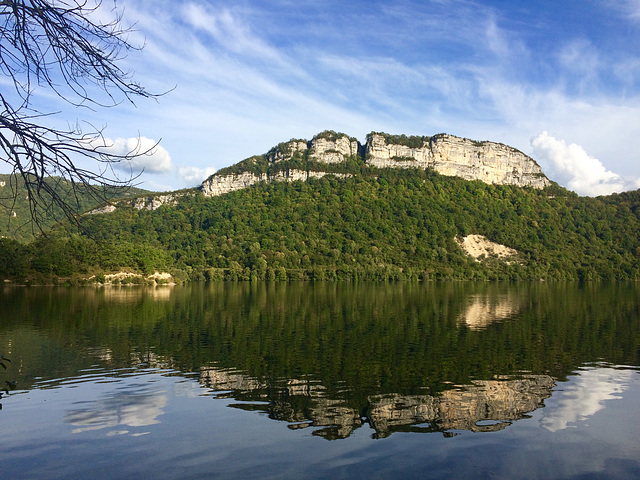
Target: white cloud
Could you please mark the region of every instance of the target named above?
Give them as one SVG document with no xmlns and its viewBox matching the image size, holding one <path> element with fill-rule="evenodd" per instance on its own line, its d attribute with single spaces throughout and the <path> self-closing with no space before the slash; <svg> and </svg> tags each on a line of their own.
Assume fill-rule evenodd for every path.
<svg viewBox="0 0 640 480">
<path fill-rule="evenodd" d="M 216 169 L 212 167 L 201 168 L 192 166 L 179 166 L 177 169 L 177 174 L 186 182 L 190 184 L 196 183 L 200 183 L 210 176 L 216 172 Z"/>
<path fill-rule="evenodd" d="M 553 395 L 559 397 L 555 405 L 548 404 L 543 417 L 540 421 L 542 427 L 552 432 L 564 429 L 577 422 L 585 420 L 605 408 L 604 402 L 608 400 L 619 399 L 621 395 L 628 387 L 633 372 L 629 370 L 618 370 L 610 368 L 601 368 L 582 371 L 570 384 Z"/>
<path fill-rule="evenodd" d="M 78 427 L 72 430 L 72 434 L 121 426 L 142 427 L 160 423 L 158 417 L 162 415 L 167 404 L 167 397 L 164 391 L 139 391 L 128 389 L 123 391 L 109 392 L 94 402 L 88 403 L 85 407 L 67 411 L 65 417 L 65 422 Z M 113 431 L 109 434 L 128 433 L 128 430 Z"/>
<path fill-rule="evenodd" d="M 144 171 L 146 173 L 166 173 L 172 169 L 171 157 L 168 151 L 161 146 L 154 140 L 145 137 L 117 138 L 115 140 L 106 137 L 90 142 L 97 150 L 114 155 L 130 158 L 113 165 L 122 170 L 126 170 L 136 172 Z"/>
<path fill-rule="evenodd" d="M 640 21 L 640 0 L 607 0 L 605 3 L 608 7 L 614 10 L 619 12 L 622 16 L 629 19 L 630 21 L 635 22 Z"/>
<path fill-rule="evenodd" d="M 562 48 L 558 54 L 560 63 L 563 67 L 578 74 L 583 75 L 592 76 L 596 74 L 601 65 L 601 63 L 598 52 L 592 43 L 584 39 L 579 39 L 573 41 Z"/>
<path fill-rule="evenodd" d="M 138 130 L 153 138 L 164 138 L 177 166 L 181 159 L 198 168 L 227 166 L 293 137 L 307 138 L 329 127 L 361 138 L 371 130 L 428 135 L 443 131 L 471 138 L 500 141 L 526 151 L 533 133 L 548 129 L 558 138 L 570 139 L 624 178 L 638 176 L 640 141 L 638 133 L 640 59 L 632 48 L 612 48 L 585 29 L 563 31 L 562 24 L 543 22 L 545 11 L 519 6 L 515 9 L 490 7 L 488 3 L 463 0 L 376 2 L 364 8 L 357 2 L 343 4 L 339 9 L 286 0 L 272 0 L 267 8 L 255 2 L 232 2 L 214 9 L 211 2 L 190 0 L 146 2 L 127 0 L 126 18 L 136 21 L 136 30 L 146 38 L 144 52 L 130 52 L 123 66 L 135 73 L 135 78 L 155 93 L 177 88 L 155 102 L 137 102 L 137 109 L 124 103 L 104 118 L 102 112 L 88 122 L 109 125 L 111 139 Z M 173 170 L 163 178 L 155 173 L 162 164 L 147 162 L 144 183 L 161 181 L 177 189 L 201 175 L 189 166 Z M 629 18 L 640 11 L 638 0 L 601 0 L 617 12 L 612 19 Z M 621 47 L 631 28 L 624 20 L 626 31 L 612 36 Z M 357 34 L 363 30 L 377 32 L 372 38 Z M 134 31 L 134 44 L 142 43 Z M 606 188 L 617 182 L 609 177 Z"/>
<path fill-rule="evenodd" d="M 620 192 L 625 190 L 625 183 L 619 175 L 606 169 L 602 163 L 597 159 L 588 155 L 582 147 L 576 144 L 566 144 L 564 140 L 558 140 L 544 131 L 531 140 L 534 156 L 542 160 L 546 160 L 557 175 L 559 183 L 566 184 L 571 189 L 580 194 L 593 196 L 610 194 L 614 192 Z"/>
<path fill-rule="evenodd" d="M 222 46 L 232 52 L 271 61 L 278 61 L 280 56 L 278 52 L 260 39 L 247 26 L 246 19 L 240 18 L 228 9 L 215 12 L 210 8 L 190 3 L 183 10 L 184 20 L 197 29 L 206 33 Z"/>
</svg>

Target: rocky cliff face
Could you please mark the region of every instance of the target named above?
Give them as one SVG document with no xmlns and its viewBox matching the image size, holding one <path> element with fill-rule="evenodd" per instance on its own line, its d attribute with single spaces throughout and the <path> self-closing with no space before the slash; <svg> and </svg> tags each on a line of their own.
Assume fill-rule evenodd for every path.
<svg viewBox="0 0 640 480">
<path fill-rule="evenodd" d="M 438 135 L 431 140 L 432 168 L 444 175 L 457 176 L 467 180 L 480 180 L 486 183 L 505 184 L 543 188 L 549 185 L 549 181 L 535 161 L 521 152 L 513 148 L 502 144 L 490 142 L 477 142 L 448 135 Z"/>
<path fill-rule="evenodd" d="M 344 162 L 348 158 L 358 155 L 360 146 L 359 142 L 355 139 L 343 134 L 332 132 L 322 132 L 310 141 L 293 139 L 288 142 L 282 143 L 275 147 L 266 154 L 266 158 L 269 163 L 276 163 L 288 160 L 297 159 L 301 159 L 319 162 L 329 164 L 336 164 Z"/>
<path fill-rule="evenodd" d="M 262 174 L 257 174 L 246 172 L 245 173 L 226 175 L 214 175 L 201 184 L 201 190 L 204 195 L 208 197 L 221 195 L 229 192 L 246 188 L 259 182 L 270 180 L 266 173 Z"/>
<path fill-rule="evenodd" d="M 364 146 L 345 134 L 328 131 L 317 135 L 311 141 L 293 140 L 279 145 L 263 156 L 266 165 L 273 165 L 286 161 L 308 162 L 308 171 L 297 169 L 281 171 L 274 174 L 242 172 L 227 174 L 215 174 L 203 183 L 201 189 L 205 196 L 215 196 L 250 186 L 263 181 L 290 181 L 323 176 L 331 172 L 313 171 L 313 162 L 336 166 L 356 158 L 368 166 L 376 168 L 430 168 L 443 175 L 460 177 L 467 180 L 480 180 L 486 183 L 509 184 L 525 187 L 543 188 L 551 183 L 534 160 L 516 149 L 502 144 L 491 142 L 479 142 L 444 134 L 428 137 L 391 136 L 381 133 L 370 133 Z"/>
<path fill-rule="evenodd" d="M 302 158 L 304 157 L 309 148 L 309 143 L 305 140 L 290 140 L 289 142 L 283 143 L 275 147 L 266 154 L 267 160 L 271 163 L 276 163 L 292 159 L 297 157 Z"/>
<path fill-rule="evenodd" d="M 486 183 L 507 184 L 537 188 L 543 188 L 550 183 L 537 163 L 531 158 L 511 147 L 494 142 L 479 142 L 444 134 L 437 135 L 428 140 L 423 140 L 422 146 L 411 146 L 389 142 L 384 134 L 373 133 L 368 136 L 366 145 L 367 163 L 378 168 L 431 168 L 443 175 L 460 177 L 467 180 L 480 180 Z"/>
<path fill-rule="evenodd" d="M 357 156 L 359 151 L 359 142 L 343 134 L 339 134 L 335 136 L 319 137 L 314 138 L 311 142 L 311 146 L 309 154 L 309 159 L 322 163 L 334 164 L 341 163 L 353 156 Z"/>
<path fill-rule="evenodd" d="M 201 190 L 204 196 L 217 196 L 226 193 L 246 188 L 260 182 L 288 181 L 292 182 L 298 180 L 306 181 L 310 178 L 320 178 L 330 173 L 319 171 L 307 171 L 293 169 L 285 171 L 281 171 L 271 175 L 265 173 L 257 174 L 247 172 L 239 174 L 235 174 L 218 176 L 214 175 L 201 184 Z M 333 173 L 333 175 L 340 177 L 345 177 L 345 174 Z"/>
<path fill-rule="evenodd" d="M 101 206 L 88 212 L 89 215 L 96 214 L 103 214 L 112 212 L 117 209 L 115 208 L 129 206 L 141 210 L 155 210 L 163 205 L 170 206 L 175 206 L 182 197 L 189 195 L 194 195 L 196 191 L 190 190 L 192 191 L 181 191 L 164 194 L 160 194 L 138 197 L 131 199 L 120 200 L 113 203 Z"/>
<path fill-rule="evenodd" d="M 388 141 L 386 135 L 379 133 L 372 133 L 367 136 L 365 148 L 366 160 L 368 165 L 380 168 L 419 168 L 426 169 L 432 165 L 432 156 L 429 141 L 421 140 L 416 147 Z"/>
</svg>

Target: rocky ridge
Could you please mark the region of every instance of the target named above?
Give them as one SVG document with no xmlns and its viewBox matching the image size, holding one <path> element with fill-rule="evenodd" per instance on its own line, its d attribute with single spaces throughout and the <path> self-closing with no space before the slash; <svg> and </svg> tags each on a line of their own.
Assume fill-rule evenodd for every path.
<svg viewBox="0 0 640 480">
<path fill-rule="evenodd" d="M 340 167 L 354 161 L 373 168 L 403 168 L 432 169 L 443 175 L 460 177 L 467 180 L 478 180 L 492 184 L 509 184 L 540 189 L 551 184 L 535 160 L 514 148 L 495 142 L 479 142 L 446 134 L 439 134 L 432 137 L 421 137 L 371 132 L 362 146 L 355 138 L 331 131 L 326 131 L 317 135 L 310 141 L 295 139 L 279 144 L 264 155 L 252 157 L 229 168 L 221 170 L 203 182 L 200 188 L 204 196 L 215 196 L 245 188 L 260 182 L 305 180 L 312 177 L 318 178 L 330 174 L 344 177 L 350 174 L 338 171 Z"/>
<path fill-rule="evenodd" d="M 284 171 L 280 171 L 270 175 L 266 173 L 257 173 L 245 172 L 236 174 L 234 173 L 226 175 L 215 175 L 211 177 L 200 186 L 201 190 L 204 195 L 208 197 L 221 195 L 229 192 L 246 188 L 260 182 L 308 180 L 310 178 L 320 178 L 328 174 L 331 174 L 338 177 L 346 177 L 347 175 L 343 173 L 335 173 L 319 171 L 307 171 L 294 169 Z"/>
<path fill-rule="evenodd" d="M 185 190 L 168 193 L 149 195 L 127 199 L 119 200 L 115 202 L 107 204 L 87 212 L 88 215 L 99 214 L 103 214 L 113 212 L 118 207 L 128 206 L 140 210 L 155 210 L 164 205 L 169 206 L 175 206 L 182 197 L 196 194 L 195 190 Z"/>
</svg>

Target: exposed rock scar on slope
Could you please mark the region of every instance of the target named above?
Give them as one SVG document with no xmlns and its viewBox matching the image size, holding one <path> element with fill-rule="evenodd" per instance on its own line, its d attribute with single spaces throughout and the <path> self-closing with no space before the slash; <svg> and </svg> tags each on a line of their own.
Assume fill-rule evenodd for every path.
<svg viewBox="0 0 640 480">
<path fill-rule="evenodd" d="M 473 257 L 476 261 L 480 261 L 480 257 L 484 255 L 486 257 L 494 256 L 502 259 L 514 257 L 519 253 L 516 250 L 491 241 L 484 236 L 475 234 L 473 235 L 469 235 L 461 239 L 456 236 L 456 241 L 461 248 L 469 255 Z"/>
</svg>

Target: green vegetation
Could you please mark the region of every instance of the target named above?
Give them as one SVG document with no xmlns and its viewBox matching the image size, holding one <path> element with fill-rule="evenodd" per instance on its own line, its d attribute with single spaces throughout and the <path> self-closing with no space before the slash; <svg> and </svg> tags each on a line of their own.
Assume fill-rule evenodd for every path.
<svg viewBox="0 0 640 480">
<path fill-rule="evenodd" d="M 400 135 L 393 135 L 382 132 L 372 132 L 367 136 L 369 137 L 376 134 L 384 136 L 385 140 L 387 144 L 401 145 L 406 146 L 412 148 L 422 148 L 430 142 L 430 137 L 426 136 L 408 136 L 404 134 Z"/>
<path fill-rule="evenodd" d="M 340 138 L 343 137 L 349 138 L 348 139 L 353 142 L 355 142 L 358 140 L 354 137 L 350 137 L 345 134 L 340 132 L 336 132 L 332 130 L 326 130 L 314 136 L 312 140 L 319 139 L 325 139 L 329 141 L 335 141 Z"/>
<path fill-rule="evenodd" d="M 154 211 L 120 208 L 111 214 L 83 216 L 74 233 L 61 229 L 26 246 L 7 239 L 0 240 L 0 278 L 29 283 L 70 282 L 91 275 L 124 269 L 147 274 L 157 270 L 169 271 L 182 280 L 421 280 L 460 279 L 483 280 L 557 279 L 572 280 L 640 279 L 640 191 L 596 198 L 581 197 L 556 185 L 541 191 L 508 185 L 492 185 L 443 176 L 431 171 L 358 169 L 358 160 L 354 160 L 350 178 L 341 178 L 331 175 L 306 181 L 265 183 L 210 199 L 199 195 L 182 198 L 176 207 L 163 206 Z M 477 233 L 520 252 L 513 263 L 490 257 L 478 262 L 464 253 L 454 239 Z"/>
<path fill-rule="evenodd" d="M 33 241 L 39 232 L 38 225 L 35 224 L 28 197 L 27 190 L 21 177 L 16 175 L 0 174 L 0 238 L 8 238 L 22 242 Z M 49 177 L 46 181 L 56 193 L 76 211 L 83 212 L 98 206 L 99 202 L 95 197 L 95 192 L 91 192 L 82 185 L 73 186 L 69 181 L 59 177 Z M 49 205 L 48 211 L 35 213 L 40 222 L 40 230 L 46 231 L 66 216 L 59 204 L 51 199 L 44 189 L 40 192 L 43 197 L 42 205 Z M 142 189 L 131 187 L 104 187 L 101 194 L 104 198 L 117 199 L 150 193 Z"/>
</svg>

